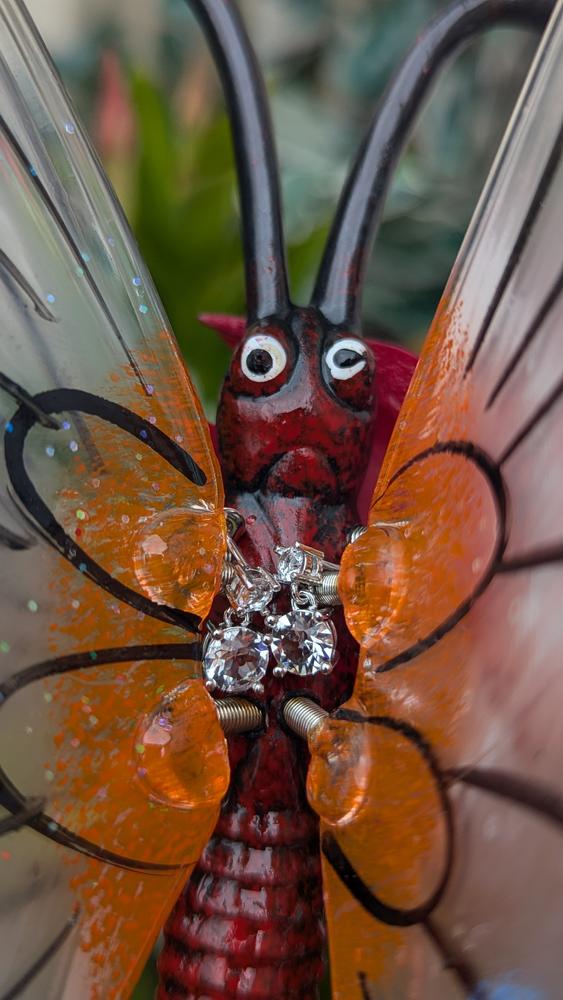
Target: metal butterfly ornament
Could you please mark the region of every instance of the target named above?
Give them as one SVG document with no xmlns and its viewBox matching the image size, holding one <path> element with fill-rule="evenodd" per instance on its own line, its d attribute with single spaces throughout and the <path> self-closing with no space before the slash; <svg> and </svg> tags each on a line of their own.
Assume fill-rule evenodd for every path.
<svg viewBox="0 0 563 1000">
<path fill-rule="evenodd" d="M 563 427 L 561 326 L 563 7 L 545 2 L 466 0 L 446 8 L 420 37 L 391 83 L 345 185 L 308 307 L 292 305 L 285 264 L 278 175 L 264 85 L 237 8 L 226 0 L 192 0 L 223 80 L 232 126 L 239 181 L 248 317 L 206 317 L 235 348 L 217 411 L 217 452 L 154 289 L 125 222 L 21 0 L 0 0 L 2 114 L 0 132 L 2 332 L 0 336 L 0 598 L 1 998 L 126 998 L 165 920 L 158 1000 L 195 997 L 298 1000 L 317 996 L 327 935 L 333 995 L 341 1000 L 389 997 L 555 1000 L 560 992 L 563 791 L 560 766 L 562 491 L 559 452 Z M 360 305 L 365 269 L 390 177 L 420 103 L 445 59 L 477 31 L 503 20 L 542 28 L 552 16 L 417 366 L 405 351 L 361 338 Z M 366 526 L 359 527 L 362 496 L 372 498 Z"/>
</svg>

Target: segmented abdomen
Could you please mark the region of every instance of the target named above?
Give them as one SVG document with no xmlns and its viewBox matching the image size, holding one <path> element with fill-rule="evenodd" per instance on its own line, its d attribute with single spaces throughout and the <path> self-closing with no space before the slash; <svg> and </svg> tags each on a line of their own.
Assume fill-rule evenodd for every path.
<svg viewBox="0 0 563 1000">
<path fill-rule="evenodd" d="M 309 809 L 268 811 L 259 816 L 240 805 L 225 805 L 216 830 L 165 926 L 165 945 L 159 960 L 160 984 L 156 1000 L 274 1000 L 315 1000 L 323 968 L 324 934 L 317 821 Z"/>
</svg>

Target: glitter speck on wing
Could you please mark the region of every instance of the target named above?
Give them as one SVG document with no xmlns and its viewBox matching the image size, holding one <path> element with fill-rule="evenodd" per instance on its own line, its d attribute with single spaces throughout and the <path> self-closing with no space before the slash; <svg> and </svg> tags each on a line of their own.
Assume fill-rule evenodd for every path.
<svg viewBox="0 0 563 1000">
<path fill-rule="evenodd" d="M 162 555 L 167 551 L 168 547 L 167 543 L 157 534 L 152 534 L 142 541 L 141 546 L 144 553 L 148 555 Z"/>
</svg>

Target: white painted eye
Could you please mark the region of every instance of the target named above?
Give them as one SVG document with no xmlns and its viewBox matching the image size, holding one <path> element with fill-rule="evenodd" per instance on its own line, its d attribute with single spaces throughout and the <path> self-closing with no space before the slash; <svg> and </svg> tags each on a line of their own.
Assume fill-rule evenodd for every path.
<svg viewBox="0 0 563 1000">
<path fill-rule="evenodd" d="M 285 349 L 275 337 L 265 334 L 257 334 L 248 338 L 243 347 L 241 358 L 241 367 L 244 374 L 251 380 L 255 382 L 267 382 L 278 376 L 285 369 L 287 362 L 287 355 Z"/>
<path fill-rule="evenodd" d="M 338 380 L 348 380 L 361 371 L 367 363 L 367 347 L 363 342 L 355 338 L 349 337 L 335 341 L 329 349 L 326 355 L 326 363 L 332 377 Z"/>
</svg>

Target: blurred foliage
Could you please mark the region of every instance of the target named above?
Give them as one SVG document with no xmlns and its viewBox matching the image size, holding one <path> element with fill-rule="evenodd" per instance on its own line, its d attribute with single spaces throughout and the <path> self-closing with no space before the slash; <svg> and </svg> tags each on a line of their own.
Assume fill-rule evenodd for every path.
<svg viewBox="0 0 563 1000">
<path fill-rule="evenodd" d="M 153 1000 L 158 983 L 158 979 L 155 961 L 151 960 L 147 964 L 132 996 L 131 1000 Z"/>
<path fill-rule="evenodd" d="M 201 36 L 182 0 L 161 0 L 160 29 L 154 39 L 150 73 L 140 68 L 123 33 L 110 18 L 62 64 L 63 74 L 99 141 L 101 153 L 131 221 L 209 415 L 212 414 L 229 353 L 214 334 L 197 324 L 199 311 L 243 313 L 244 301 L 234 173 L 228 128 L 216 77 Z M 286 230 L 294 300 L 304 302 L 311 287 L 330 220 L 350 162 L 392 72 L 424 24 L 445 4 L 436 0 L 240 0 L 269 83 L 282 173 Z M 517 32 L 493 31 L 449 68 L 421 119 L 397 172 L 371 264 L 364 300 L 364 324 L 368 331 L 402 341 L 417 350 L 431 319 L 527 65 L 534 42 Z M 115 81 L 97 86 L 98 55 L 109 49 L 118 53 L 128 84 L 127 97 L 136 135 L 135 142 L 125 142 Z M 148 967 L 135 994 L 135 1000 L 148 1000 L 154 990 L 154 967 Z"/>
</svg>

